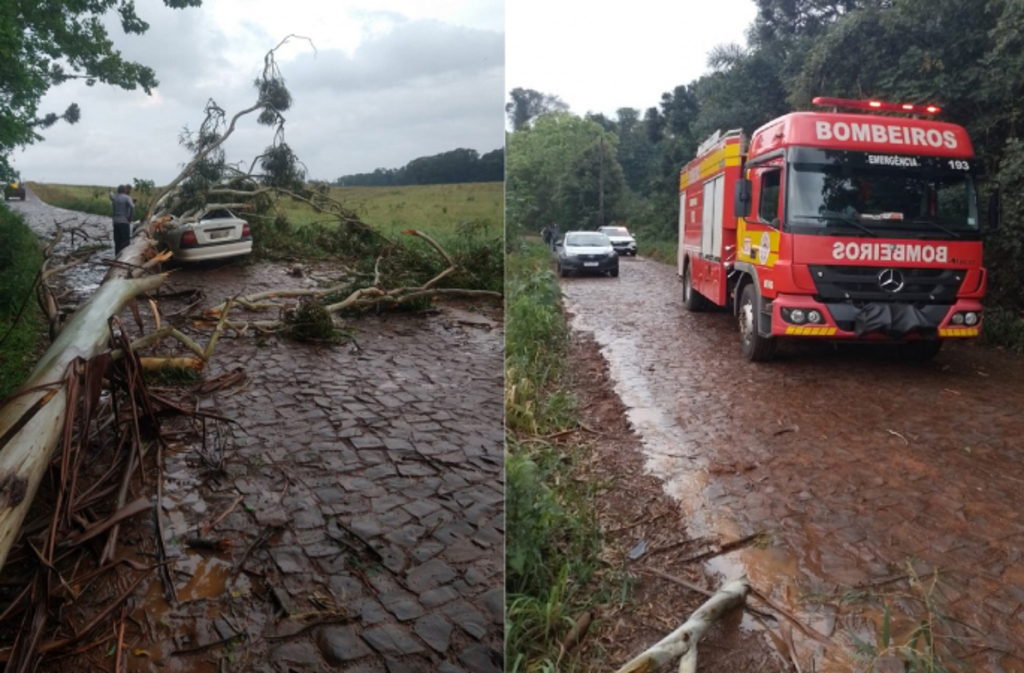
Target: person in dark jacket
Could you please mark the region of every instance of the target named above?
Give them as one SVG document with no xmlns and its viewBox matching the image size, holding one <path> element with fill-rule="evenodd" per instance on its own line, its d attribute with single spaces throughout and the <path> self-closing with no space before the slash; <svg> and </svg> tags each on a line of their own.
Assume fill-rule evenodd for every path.
<svg viewBox="0 0 1024 673">
<path fill-rule="evenodd" d="M 131 238 L 131 223 L 134 213 L 134 203 L 130 196 L 126 185 L 119 185 L 116 193 L 109 194 L 113 207 L 113 229 L 116 258 L 129 243 Z"/>
</svg>

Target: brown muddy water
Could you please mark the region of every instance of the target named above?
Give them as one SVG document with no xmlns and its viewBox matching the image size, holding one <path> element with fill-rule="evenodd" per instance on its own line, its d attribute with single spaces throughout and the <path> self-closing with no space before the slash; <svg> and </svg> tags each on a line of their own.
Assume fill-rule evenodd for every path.
<svg viewBox="0 0 1024 673">
<path fill-rule="evenodd" d="M 642 442 L 647 470 L 661 479 L 666 492 L 681 503 L 688 516 L 687 538 L 707 536 L 726 541 L 764 531 L 767 543 L 748 546 L 711 560 L 706 570 L 724 579 L 746 572 L 755 587 L 774 598 L 836 644 L 825 648 L 794 630 L 798 660 L 814 670 L 864 670 L 865 662 L 852 657 L 855 639 L 878 643 L 884 603 L 890 606 L 894 642 L 901 643 L 923 618 L 933 622 L 938 637 L 959 636 L 963 641 L 945 640 L 955 653 L 945 660 L 960 670 L 1024 671 L 1024 462 L 1024 359 L 974 344 L 952 344 L 931 364 L 902 363 L 887 348 L 836 348 L 821 344 L 787 345 L 774 363 L 754 364 L 742 360 L 734 318 L 726 312 L 686 313 L 674 268 L 645 259 L 623 260 L 620 278 L 571 278 L 561 282 L 574 331 L 592 333 L 608 363 L 614 385 Z M 917 589 L 904 577 L 913 574 L 922 578 Z"/>
</svg>

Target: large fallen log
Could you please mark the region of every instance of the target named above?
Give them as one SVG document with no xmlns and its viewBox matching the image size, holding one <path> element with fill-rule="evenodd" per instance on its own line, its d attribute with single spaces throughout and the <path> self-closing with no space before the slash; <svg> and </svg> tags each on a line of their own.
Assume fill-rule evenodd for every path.
<svg viewBox="0 0 1024 673">
<path fill-rule="evenodd" d="M 115 277 L 107 280 L 70 320 L 19 391 L 0 408 L 0 569 L 4 563 L 64 429 L 68 401 L 64 384 L 69 367 L 78 360 L 87 361 L 104 350 L 110 336 L 108 320 L 119 313 L 130 301 L 141 293 L 153 290 L 163 282 L 165 276 L 155 275 L 136 279 Z"/>
</svg>

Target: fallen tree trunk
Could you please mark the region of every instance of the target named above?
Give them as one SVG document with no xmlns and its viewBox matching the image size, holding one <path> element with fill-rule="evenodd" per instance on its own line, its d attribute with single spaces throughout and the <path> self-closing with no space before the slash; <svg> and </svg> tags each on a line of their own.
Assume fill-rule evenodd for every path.
<svg viewBox="0 0 1024 673">
<path fill-rule="evenodd" d="M 679 669 L 679 673 L 697 673 L 697 643 L 714 622 L 730 610 L 744 603 L 746 596 L 750 589 L 749 581 L 745 576 L 725 584 L 688 619 L 684 624 L 617 670 L 616 673 L 649 673 L 678 657 L 682 657 Z"/>
<path fill-rule="evenodd" d="M 110 335 L 109 320 L 141 293 L 153 290 L 164 281 L 163 274 L 140 278 L 112 277 L 105 281 L 97 291 L 69 321 L 33 371 L 21 389 L 0 408 L 0 569 L 4 563 L 62 434 L 69 401 L 66 396 L 65 381 L 69 369 L 75 361 L 87 361 L 104 350 Z"/>
</svg>

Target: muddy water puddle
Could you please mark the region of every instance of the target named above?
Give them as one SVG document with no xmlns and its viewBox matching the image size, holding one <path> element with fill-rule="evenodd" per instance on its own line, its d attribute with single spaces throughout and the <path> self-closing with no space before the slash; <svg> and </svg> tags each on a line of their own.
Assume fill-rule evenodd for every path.
<svg viewBox="0 0 1024 673">
<path fill-rule="evenodd" d="M 686 537 L 729 541 L 764 531 L 761 541 L 707 561 L 706 571 L 724 579 L 746 572 L 753 585 L 838 644 L 826 650 L 793 629 L 799 660 L 820 670 L 856 670 L 864 665 L 849 659 L 854 637 L 876 643 L 881 628 L 883 604 L 889 603 L 894 635 L 908 635 L 927 613 L 923 590 L 910 587 L 906 575 L 919 574 L 926 590 L 938 571 L 939 588 L 929 593 L 930 608 L 963 622 L 971 657 L 962 662 L 966 670 L 1024 670 L 1024 662 L 1011 653 L 1024 651 L 1024 587 L 1020 570 L 1024 540 L 1024 470 L 1018 456 L 1024 429 L 1024 367 L 1019 359 L 990 349 L 956 344 L 932 363 L 919 366 L 900 362 L 886 349 L 837 349 L 823 345 L 786 346 L 777 362 L 760 366 L 742 361 L 732 317 L 723 313 L 686 314 L 674 268 L 642 260 L 626 260 L 619 279 L 573 278 L 562 283 L 574 330 L 591 333 L 602 349 L 614 385 L 642 442 L 648 471 L 660 479 L 667 494 L 679 501 L 688 517 Z"/>
</svg>

